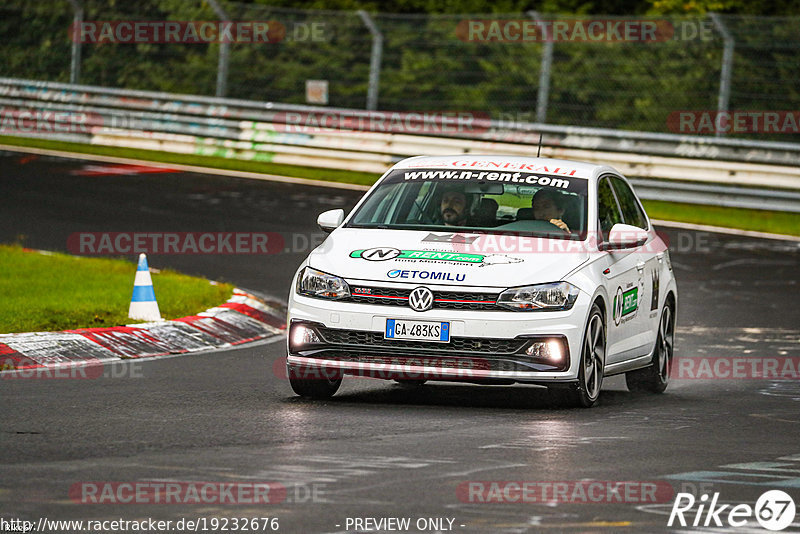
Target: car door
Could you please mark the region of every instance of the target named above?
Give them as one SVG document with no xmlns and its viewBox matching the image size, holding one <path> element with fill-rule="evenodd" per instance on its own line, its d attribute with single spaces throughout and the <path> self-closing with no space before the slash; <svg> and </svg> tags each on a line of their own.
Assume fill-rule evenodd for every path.
<svg viewBox="0 0 800 534">
<path fill-rule="evenodd" d="M 607 250 L 607 267 L 603 272 L 604 282 L 610 301 L 610 313 L 607 319 L 607 330 L 608 350 L 605 363 L 610 364 L 626 360 L 640 355 L 644 344 L 642 323 L 638 320 L 643 278 L 644 265 L 639 254 L 633 249 Z M 598 240 L 601 244 L 606 240 L 613 225 L 624 221 L 617 196 L 611 184 L 612 176 L 608 175 L 600 178 L 598 185 Z"/>
<path fill-rule="evenodd" d="M 612 176 L 611 180 L 619 205 L 624 223 L 647 230 L 650 234 L 647 243 L 638 249 L 636 253 L 639 259 L 637 265 L 644 265 L 643 277 L 640 283 L 640 288 L 639 310 L 635 319 L 639 324 L 642 336 L 642 342 L 646 348 L 652 347 L 654 343 L 659 319 L 658 310 L 661 303 L 660 284 L 660 272 L 663 266 L 663 250 L 653 250 L 652 243 L 655 237 L 642 208 L 630 185 L 620 177 Z"/>
</svg>

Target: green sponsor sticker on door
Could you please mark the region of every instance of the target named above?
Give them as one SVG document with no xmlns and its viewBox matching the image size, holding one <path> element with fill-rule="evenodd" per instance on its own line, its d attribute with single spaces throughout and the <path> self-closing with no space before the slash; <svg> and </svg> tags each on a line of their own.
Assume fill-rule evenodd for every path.
<svg viewBox="0 0 800 534">
<path fill-rule="evenodd" d="M 636 310 L 638 306 L 638 286 L 624 292 L 622 296 L 623 300 L 622 309 L 622 317 Z"/>
</svg>

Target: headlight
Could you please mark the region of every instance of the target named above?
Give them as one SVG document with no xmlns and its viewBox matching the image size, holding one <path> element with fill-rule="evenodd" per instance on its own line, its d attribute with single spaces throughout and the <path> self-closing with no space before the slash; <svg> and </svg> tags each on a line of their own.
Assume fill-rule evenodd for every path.
<svg viewBox="0 0 800 534">
<path fill-rule="evenodd" d="M 325 273 L 309 267 L 305 267 L 298 277 L 296 290 L 298 294 L 317 298 L 328 299 L 338 299 L 350 296 L 350 291 L 348 285 L 342 278 Z"/>
<path fill-rule="evenodd" d="M 550 311 L 571 309 L 577 298 L 579 289 L 566 282 L 557 282 L 509 289 L 500 294 L 497 301 L 497 305 L 518 311 L 550 310 Z"/>
</svg>

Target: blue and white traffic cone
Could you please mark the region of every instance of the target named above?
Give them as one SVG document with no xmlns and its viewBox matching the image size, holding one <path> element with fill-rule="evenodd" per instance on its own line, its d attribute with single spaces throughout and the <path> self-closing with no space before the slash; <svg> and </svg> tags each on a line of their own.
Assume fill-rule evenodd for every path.
<svg viewBox="0 0 800 534">
<path fill-rule="evenodd" d="M 129 318 L 137 320 L 152 321 L 160 321 L 161 319 L 147 262 L 146 255 L 141 252 L 139 259 L 129 311 Z"/>
</svg>

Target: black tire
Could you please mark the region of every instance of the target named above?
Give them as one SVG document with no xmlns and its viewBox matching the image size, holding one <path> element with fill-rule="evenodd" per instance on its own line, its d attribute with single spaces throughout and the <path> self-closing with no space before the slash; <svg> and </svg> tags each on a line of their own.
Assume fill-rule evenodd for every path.
<svg viewBox="0 0 800 534">
<path fill-rule="evenodd" d="M 597 303 L 594 303 L 589 315 L 584 332 L 578 378 L 578 382 L 570 388 L 553 390 L 558 397 L 561 403 L 567 406 L 588 408 L 594 405 L 598 400 L 602 386 L 606 347 L 606 329 L 602 311 Z"/>
<path fill-rule="evenodd" d="M 297 375 L 297 370 L 287 369 L 290 383 L 293 390 L 299 396 L 318 399 L 324 399 L 332 397 L 338 390 L 342 382 L 342 376 L 332 376 L 320 376 L 308 378 L 302 378 Z"/>
<path fill-rule="evenodd" d="M 659 321 L 657 338 L 653 352 L 653 358 L 651 364 L 647 367 L 626 373 L 626 382 L 628 389 L 632 392 L 639 392 L 659 394 L 664 392 L 669 384 L 674 354 L 674 328 L 675 320 L 674 309 L 670 301 L 666 303 Z"/>
<path fill-rule="evenodd" d="M 419 387 L 425 384 L 428 381 L 424 379 L 395 379 L 395 382 L 405 387 L 413 388 L 415 387 Z"/>
</svg>

